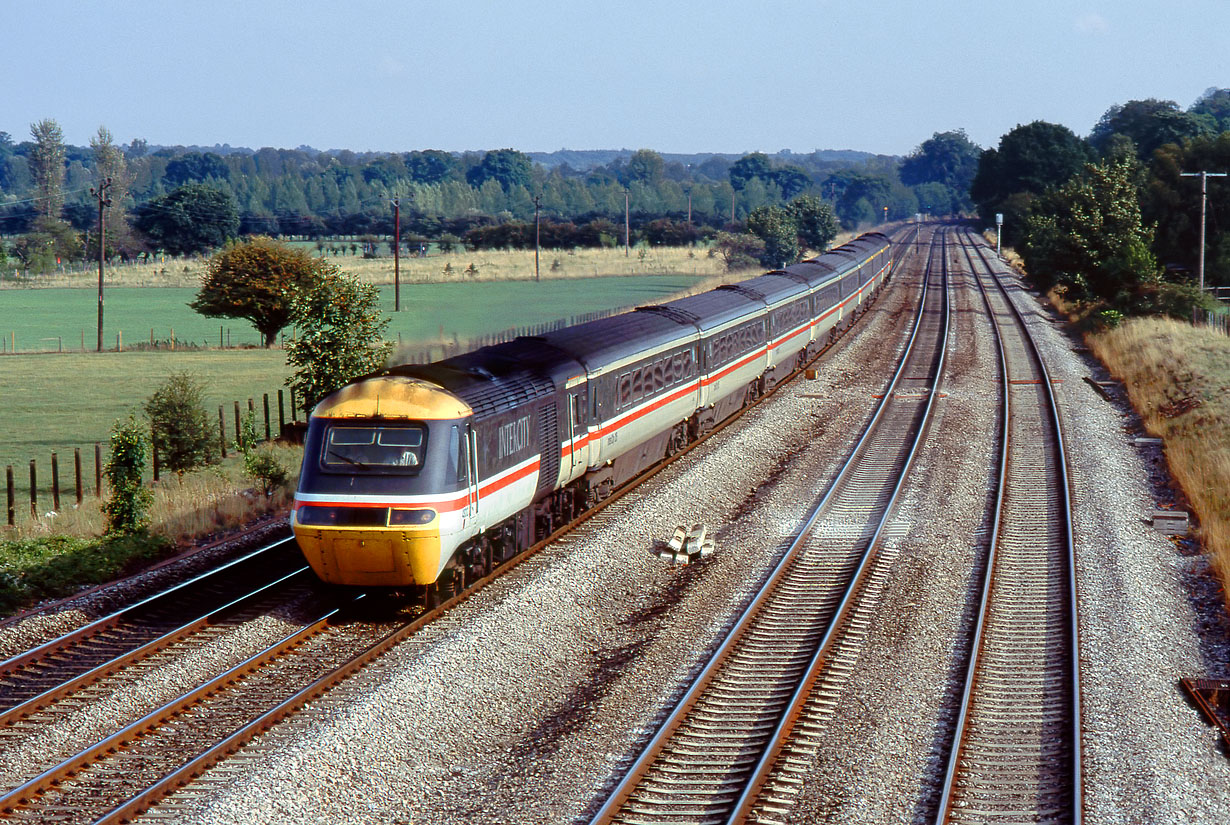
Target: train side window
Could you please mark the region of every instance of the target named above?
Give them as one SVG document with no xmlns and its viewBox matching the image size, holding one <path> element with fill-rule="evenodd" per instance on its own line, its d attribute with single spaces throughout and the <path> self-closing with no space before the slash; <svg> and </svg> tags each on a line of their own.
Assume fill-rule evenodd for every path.
<svg viewBox="0 0 1230 825">
<path fill-rule="evenodd" d="M 450 433 L 450 453 L 452 457 L 454 474 L 458 483 L 465 484 L 468 480 L 468 461 L 465 441 L 462 437 L 460 429 L 457 425 L 452 425 Z"/>
<path fill-rule="evenodd" d="M 631 403 L 632 399 L 632 377 L 630 373 L 624 373 L 619 376 L 618 383 L 618 389 L 616 405 L 616 409 L 623 409 Z"/>
<path fill-rule="evenodd" d="M 631 396 L 633 400 L 640 400 L 644 394 L 644 368 L 637 368 L 632 375 L 632 379 Z"/>
</svg>

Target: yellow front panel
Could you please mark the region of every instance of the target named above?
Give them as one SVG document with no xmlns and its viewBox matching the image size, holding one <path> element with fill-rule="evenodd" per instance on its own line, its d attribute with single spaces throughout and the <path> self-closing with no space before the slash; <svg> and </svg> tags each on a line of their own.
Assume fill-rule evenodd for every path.
<svg viewBox="0 0 1230 825">
<path fill-rule="evenodd" d="M 294 532 L 300 548 L 316 575 L 324 581 L 336 584 L 363 586 L 404 586 L 412 584 L 429 584 L 436 581 L 442 560 L 440 536 L 437 529 L 413 531 L 398 529 L 373 530 L 369 529 L 321 528 L 294 525 Z"/>
</svg>

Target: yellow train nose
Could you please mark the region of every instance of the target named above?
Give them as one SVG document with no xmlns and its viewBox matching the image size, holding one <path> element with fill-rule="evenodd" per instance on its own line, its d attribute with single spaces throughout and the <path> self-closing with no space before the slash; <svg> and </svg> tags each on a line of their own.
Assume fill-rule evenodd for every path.
<svg viewBox="0 0 1230 825">
<path fill-rule="evenodd" d="M 441 562 L 441 544 L 438 529 L 423 530 L 320 528 L 295 525 L 293 529 L 300 548 L 316 575 L 323 580 L 334 584 L 365 586 L 398 586 L 431 584 L 436 581 Z"/>
</svg>

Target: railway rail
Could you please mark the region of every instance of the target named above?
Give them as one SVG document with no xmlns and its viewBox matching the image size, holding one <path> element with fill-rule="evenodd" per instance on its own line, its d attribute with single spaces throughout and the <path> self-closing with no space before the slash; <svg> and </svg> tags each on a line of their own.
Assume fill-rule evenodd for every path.
<svg viewBox="0 0 1230 825">
<path fill-rule="evenodd" d="M 987 308 L 999 346 L 1002 393 L 1001 450 L 993 529 L 985 563 L 979 611 L 970 646 L 971 653 L 935 822 L 939 823 L 1002 821 L 1080 823 L 1082 814 L 1080 704 L 1076 592 L 1070 490 L 1061 421 L 1051 379 L 1023 318 L 978 244 L 968 235 L 962 246 Z"/>
<path fill-rule="evenodd" d="M 2 817 L 18 821 L 123 821 L 134 816 L 297 709 L 438 618 L 458 603 L 576 526 L 574 522 L 413 621 L 345 621 L 353 605 L 319 607 L 318 615 L 257 653 L 175 697 L 109 735 L 58 761 L 0 796 Z M 105 693 L 109 679 L 120 683 L 137 663 L 151 664 L 160 656 L 173 656 L 193 639 L 208 640 L 222 616 L 258 615 L 277 603 L 282 588 L 307 587 L 305 570 L 299 561 L 250 592 L 234 589 L 255 575 L 238 562 L 210 582 L 227 581 L 225 595 L 187 599 L 183 588 L 146 601 L 0 664 L 0 710 L 6 723 L 0 734 L 17 738 L 38 736 L 60 709 L 61 720 L 90 700 L 82 691 L 89 685 Z M 185 620 L 184 603 L 212 605 Z M 210 594 L 219 587 L 203 579 L 191 587 Z M 366 595 L 359 593 L 353 601 L 362 604 Z M 581 520 L 594 516 L 599 508 L 589 511 Z"/>
<path fill-rule="evenodd" d="M 879 407 L 835 479 L 810 512 L 778 564 L 703 670 L 593 818 L 592 823 L 713 822 L 741 821 L 753 809 L 776 764 L 785 742 L 794 734 L 818 675 L 827 666 L 841 666 L 831 658 L 842 628 L 875 572 L 878 543 L 928 422 L 943 370 L 948 334 L 948 297 L 946 259 L 942 241 L 932 249 L 913 332 Z"/>
</svg>

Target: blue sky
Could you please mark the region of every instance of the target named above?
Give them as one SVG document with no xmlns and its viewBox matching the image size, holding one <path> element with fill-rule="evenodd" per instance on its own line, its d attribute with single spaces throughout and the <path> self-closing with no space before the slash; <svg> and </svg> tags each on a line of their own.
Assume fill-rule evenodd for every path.
<svg viewBox="0 0 1230 825">
<path fill-rule="evenodd" d="M 1157 2 L 886 0 L 877 3 L 771 0 L 760 2 L 518 2 L 321 2 L 76 0 L 0 0 L 0 129 L 25 141 L 31 122 L 57 119 L 70 143 L 81 145 L 104 124 L 122 144 L 139 137 L 152 143 L 382 150 L 518 148 L 525 151 L 646 147 L 667 153 L 847 149 L 904 155 L 936 131 L 964 128 L 975 142 L 986 147 L 1017 124 L 1044 118 L 1085 135 L 1110 105 L 1153 96 L 1188 106 L 1209 86 L 1230 86 L 1230 3 L 1220 0 Z"/>
</svg>

